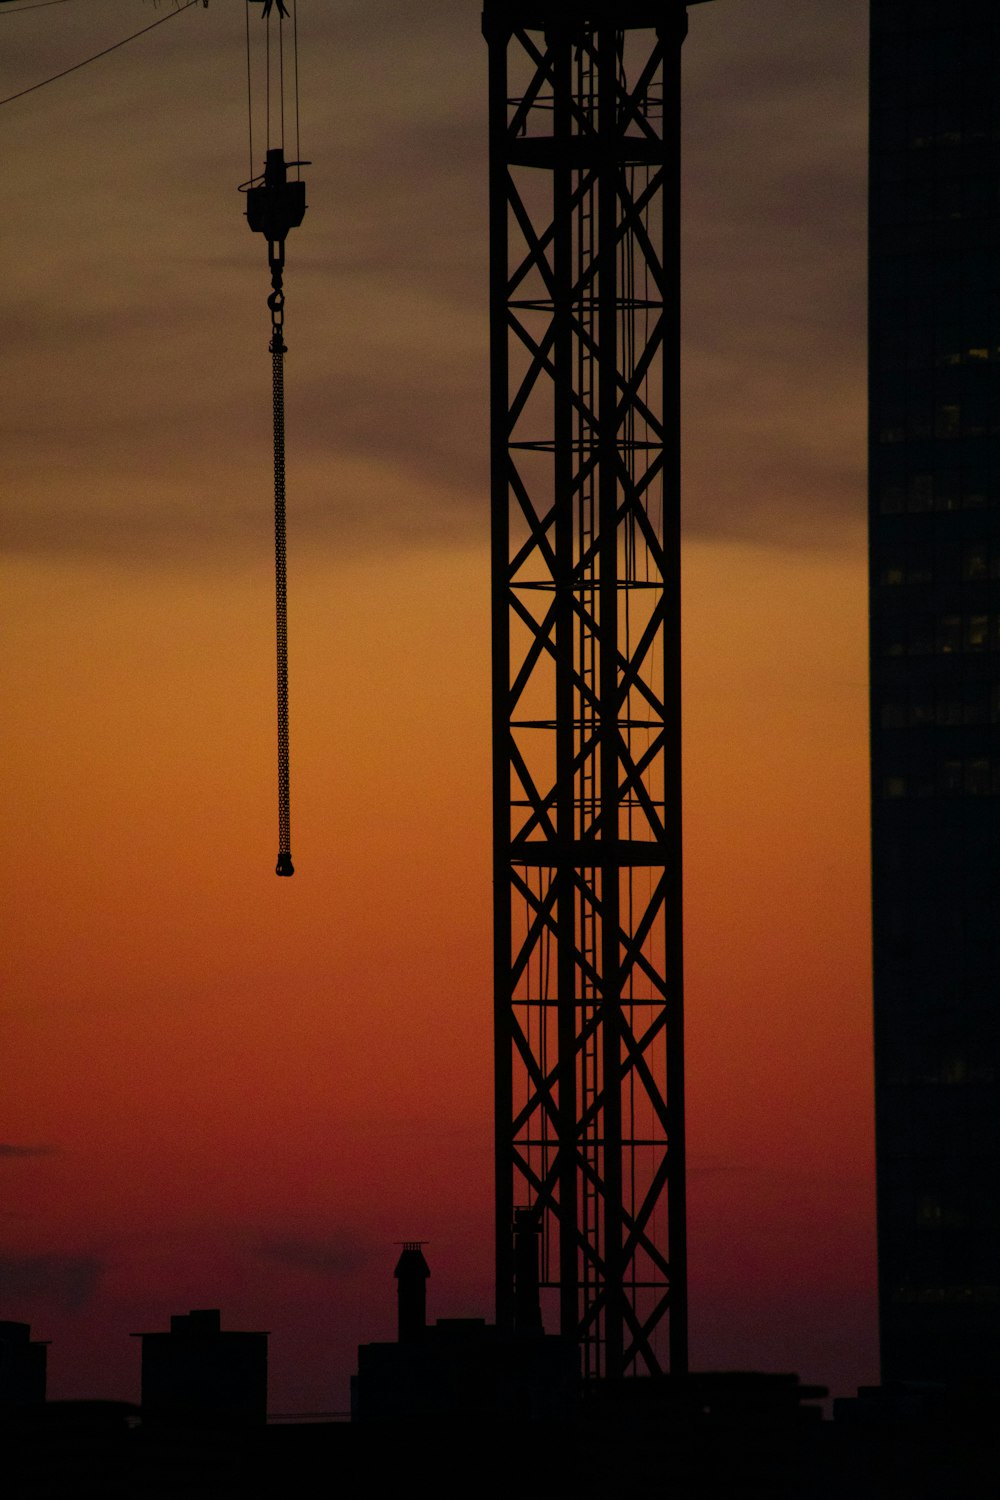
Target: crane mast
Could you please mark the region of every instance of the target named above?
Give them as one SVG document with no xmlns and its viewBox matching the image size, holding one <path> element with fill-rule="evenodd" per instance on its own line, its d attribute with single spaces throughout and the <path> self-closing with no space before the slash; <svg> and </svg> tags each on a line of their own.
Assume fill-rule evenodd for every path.
<svg viewBox="0 0 1000 1500">
<path fill-rule="evenodd" d="M 542 1295 L 552 1326 L 578 1343 L 585 1376 L 611 1376 L 687 1369 L 681 846 L 679 454 L 679 62 L 688 16 L 681 0 L 486 0 L 482 23 L 489 50 L 496 1212 L 498 1324 L 509 1329 L 517 1323 L 512 1225 L 539 1235 Z"/>
</svg>

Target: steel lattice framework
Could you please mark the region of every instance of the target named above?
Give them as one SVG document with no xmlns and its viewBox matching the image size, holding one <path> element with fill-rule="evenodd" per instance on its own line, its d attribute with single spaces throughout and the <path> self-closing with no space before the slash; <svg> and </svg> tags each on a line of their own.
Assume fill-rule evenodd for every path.
<svg viewBox="0 0 1000 1500">
<path fill-rule="evenodd" d="M 490 132 L 496 1153 L 498 1324 L 514 1322 L 511 1224 L 515 1208 L 528 1210 L 540 1233 L 542 1301 L 558 1305 L 558 1329 L 580 1343 L 585 1375 L 615 1375 L 687 1368 L 681 886 L 679 473 L 679 82 L 687 8 L 676 1 L 485 0 L 484 27 L 490 54 Z"/>
</svg>

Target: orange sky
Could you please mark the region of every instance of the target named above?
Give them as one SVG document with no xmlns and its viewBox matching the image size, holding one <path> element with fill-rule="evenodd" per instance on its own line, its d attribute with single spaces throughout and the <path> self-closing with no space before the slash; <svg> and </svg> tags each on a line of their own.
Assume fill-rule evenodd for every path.
<svg viewBox="0 0 1000 1500">
<path fill-rule="evenodd" d="M 275 880 L 267 376 L 264 247 L 247 233 L 233 187 L 245 174 L 242 17 L 220 0 L 2 111 L 8 133 L 3 476 L 8 798 L 0 1131 L 0 1316 L 29 1318 L 50 1348 L 51 1394 L 137 1396 L 137 1348 L 125 1336 L 193 1306 L 220 1304 L 225 1325 L 271 1328 L 273 1409 L 342 1408 L 355 1343 L 391 1332 L 394 1240 L 429 1239 L 431 1315 L 490 1312 L 492 1293 L 484 51 L 475 4 L 434 0 L 403 22 L 389 3 L 301 9 L 311 213 L 289 245 L 289 519 L 294 881 Z M 868 924 L 863 402 L 864 9 L 812 0 L 720 1 L 694 9 L 686 51 L 685 400 L 685 795 L 692 1354 L 695 1365 L 788 1368 L 842 1390 L 876 1377 Z M 152 19 L 149 5 L 96 3 L 0 17 L 1 94 L 23 87 Z"/>
</svg>

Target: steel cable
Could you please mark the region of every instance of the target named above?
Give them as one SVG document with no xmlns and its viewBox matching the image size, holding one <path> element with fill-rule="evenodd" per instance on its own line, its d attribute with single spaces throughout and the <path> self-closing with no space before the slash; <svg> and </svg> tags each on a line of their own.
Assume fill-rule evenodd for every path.
<svg viewBox="0 0 1000 1500">
<path fill-rule="evenodd" d="M 293 871 L 290 848 L 290 789 L 289 764 L 286 547 L 285 470 L 283 359 L 286 351 L 281 326 L 275 324 L 271 341 L 273 402 L 275 561 L 277 718 L 278 800 L 279 850 L 276 871 L 278 875 L 291 875 Z"/>
<path fill-rule="evenodd" d="M 117 42 L 54 75 L 4 98 L 0 99 L 0 105 L 4 105 L 34 92 L 112 53 L 140 36 L 172 19 L 197 3 L 197 0 L 186 0 L 177 10 L 173 11 Z M 6 14 L 15 15 L 22 12 L 15 11 Z M 44 8 L 40 6 L 24 8 Z"/>
<path fill-rule="evenodd" d="M 264 109 L 266 152 L 263 177 L 253 177 L 253 118 L 251 45 L 249 22 L 246 27 L 248 97 L 248 121 L 251 133 L 251 176 L 246 184 L 249 227 L 266 235 L 272 290 L 267 300 L 271 316 L 274 494 L 276 689 L 278 827 L 279 843 L 276 874 L 289 877 L 294 873 L 290 845 L 290 782 L 286 527 L 284 357 L 288 350 L 283 337 L 284 302 L 283 279 L 285 237 L 290 229 L 301 223 L 305 210 L 304 187 L 298 174 L 302 163 L 286 164 L 284 152 L 286 128 L 285 71 L 283 20 L 289 14 L 281 0 L 277 0 L 277 41 L 272 48 L 271 22 L 274 11 L 272 0 L 266 0 L 263 13 Z M 287 166 L 295 165 L 296 183 L 287 180 Z M 297 99 L 294 129 L 298 137 Z M 281 143 L 273 144 L 275 126 Z M 292 56 L 297 70 L 297 53 Z"/>
</svg>

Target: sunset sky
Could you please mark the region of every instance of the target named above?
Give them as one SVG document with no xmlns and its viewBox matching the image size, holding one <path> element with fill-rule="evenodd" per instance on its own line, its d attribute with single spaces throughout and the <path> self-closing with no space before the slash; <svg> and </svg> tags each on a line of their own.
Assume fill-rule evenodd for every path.
<svg viewBox="0 0 1000 1500">
<path fill-rule="evenodd" d="M 50 1340 L 50 1395 L 138 1398 L 137 1330 L 165 1327 L 170 1313 L 219 1305 L 225 1326 L 270 1329 L 273 1411 L 342 1410 L 357 1342 L 393 1334 L 395 1241 L 428 1240 L 430 1315 L 492 1315 L 486 164 L 486 54 L 475 0 L 299 0 L 300 76 L 309 213 L 288 242 L 287 299 L 293 881 L 275 879 L 270 385 L 265 244 L 247 229 L 237 185 L 249 175 L 242 0 L 210 0 L 86 68 L 1 108 L 3 212 L 1 475 L 7 805 L 0 1026 L 0 1312 Z M 693 7 L 684 55 L 685 807 L 691 1338 L 693 1366 L 793 1370 L 840 1393 L 877 1378 L 868 898 L 864 503 L 866 24 L 864 0 L 721 0 Z M 0 5 L 0 97 L 18 92 L 170 12 L 173 0 Z"/>
</svg>

